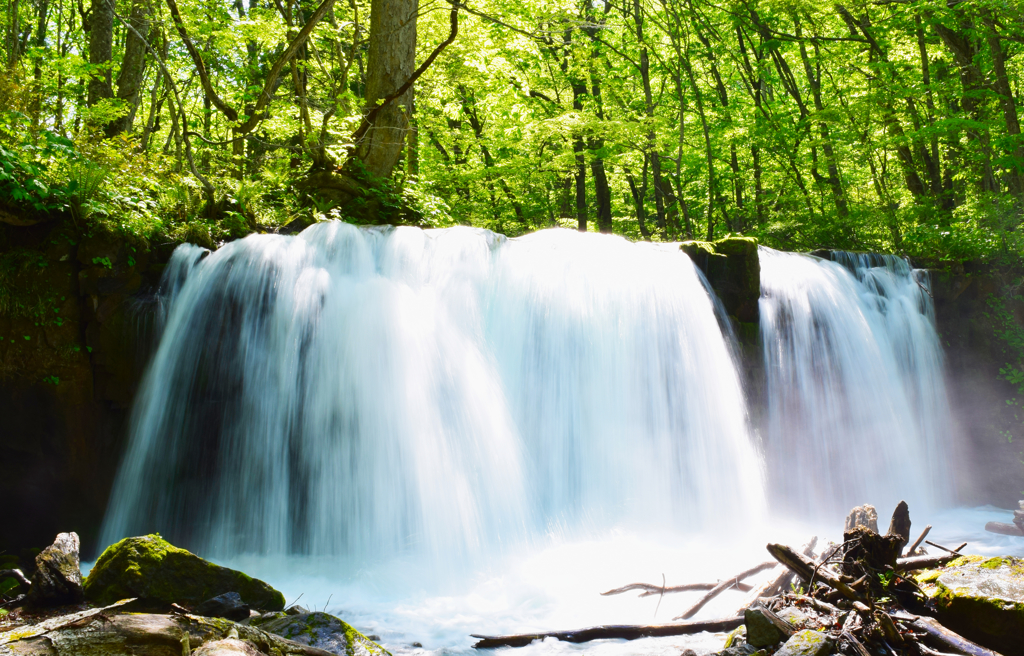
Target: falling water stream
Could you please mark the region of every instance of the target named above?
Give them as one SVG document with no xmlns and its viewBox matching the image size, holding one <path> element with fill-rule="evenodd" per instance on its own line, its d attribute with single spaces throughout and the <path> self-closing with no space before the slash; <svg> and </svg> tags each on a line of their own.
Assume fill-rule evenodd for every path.
<svg viewBox="0 0 1024 656">
<path fill-rule="evenodd" d="M 935 472 L 946 472 L 950 422 L 927 282 L 899 260 L 837 255 L 839 262 L 760 249 L 767 418 L 752 426 L 733 353 L 700 273 L 674 244 L 637 244 L 612 236 L 551 229 L 513 240 L 479 229 L 363 228 L 327 221 L 294 236 L 254 235 L 211 252 L 185 245 L 176 251 L 163 279 L 163 333 L 134 407 L 131 436 L 104 524 L 103 541 L 157 530 L 175 543 L 263 577 L 308 607 L 327 607 L 398 652 L 464 652 L 472 643 L 469 633 L 502 633 L 669 620 L 693 601 L 600 597 L 597 592 L 631 582 L 715 580 L 763 559 L 767 539 L 799 543 L 819 524 L 833 528 L 850 504 L 909 499 L 913 509 L 934 513 L 949 503 Z M 720 646 L 720 637 L 700 637 L 589 645 L 588 652 L 677 654 L 682 645 L 704 651 Z M 742 600 L 737 595 L 710 603 L 702 616 L 734 611 Z M 524 652 L 580 651 L 583 647 L 547 641 Z"/>
</svg>

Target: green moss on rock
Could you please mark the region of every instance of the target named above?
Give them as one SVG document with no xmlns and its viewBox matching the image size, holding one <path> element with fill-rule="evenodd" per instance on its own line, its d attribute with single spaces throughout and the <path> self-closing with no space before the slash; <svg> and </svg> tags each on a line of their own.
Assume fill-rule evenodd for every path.
<svg viewBox="0 0 1024 656">
<path fill-rule="evenodd" d="M 802 630 L 793 634 L 776 653 L 776 656 L 826 656 L 831 653 L 834 644 L 827 634 L 811 630 Z"/>
<path fill-rule="evenodd" d="M 718 255 L 715 249 L 715 245 L 711 242 L 694 240 L 685 241 L 680 244 L 680 249 L 696 261 L 698 256 L 714 256 Z"/>
<path fill-rule="evenodd" d="M 924 590 L 934 601 L 939 621 L 951 629 L 980 644 L 1007 655 L 1024 655 L 1024 648 L 1019 639 L 1024 633 L 1024 560 L 1016 558 L 986 558 L 979 556 L 960 557 L 935 575 L 930 571 L 926 577 L 919 577 L 918 581 L 926 584 Z"/>
<path fill-rule="evenodd" d="M 260 629 L 303 644 L 346 656 L 391 656 L 384 648 L 370 640 L 357 630 L 337 617 L 321 612 L 312 612 L 293 615 L 286 615 L 260 624 Z"/>
<path fill-rule="evenodd" d="M 281 593 L 262 581 L 252 578 L 241 572 L 213 564 L 183 549 L 173 546 L 158 535 L 127 538 L 107 548 L 97 561 L 84 584 L 85 596 L 96 604 L 109 604 L 124 598 L 135 597 L 173 603 L 195 604 L 227 592 L 238 592 L 244 602 L 255 608 L 274 611 L 283 609 L 285 600 Z"/>
</svg>

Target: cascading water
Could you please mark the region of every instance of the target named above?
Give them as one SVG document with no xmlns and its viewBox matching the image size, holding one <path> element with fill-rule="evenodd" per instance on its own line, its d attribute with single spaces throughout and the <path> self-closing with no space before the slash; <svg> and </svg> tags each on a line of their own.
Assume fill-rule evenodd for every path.
<svg viewBox="0 0 1024 656">
<path fill-rule="evenodd" d="M 673 245 L 631 244 L 620 238 L 555 230 L 510 240 L 483 230 L 360 229 L 337 222 L 319 224 L 294 237 L 253 235 L 210 254 L 190 246 L 177 250 L 165 283 L 170 300 L 163 336 L 136 403 L 128 452 L 116 482 L 104 529 L 104 541 L 154 530 L 206 554 L 291 553 L 343 555 L 357 563 L 410 551 L 456 557 L 542 535 L 552 527 L 656 526 L 689 529 L 755 516 L 763 510 L 761 463 L 750 439 L 738 376 L 697 270 Z"/>
<path fill-rule="evenodd" d="M 483 230 L 358 229 L 342 223 L 321 223 L 294 237 L 252 236 L 211 253 L 188 245 L 177 249 L 162 282 L 160 343 L 136 401 L 130 441 L 105 521 L 103 541 L 151 531 L 264 578 L 307 605 L 335 600 L 329 610 L 381 638 L 391 653 L 470 653 L 471 633 L 508 633 L 666 620 L 693 599 L 602 597 L 595 593 L 633 581 L 681 583 L 729 578 L 738 565 L 762 561 L 766 540 L 795 544 L 814 534 L 832 537 L 849 506 L 870 501 L 884 510 L 907 497 L 915 521 L 935 523 L 937 539 L 1006 554 L 1015 549 L 977 536 L 989 516 L 928 514 L 948 493 L 949 416 L 927 282 L 896 258 L 836 254 L 838 262 L 760 249 L 766 401 L 761 441 L 751 439 L 739 377 L 705 280 L 675 245 L 631 244 L 617 237 L 553 230 L 510 240 Z M 608 656 L 641 653 L 666 656 L 721 648 L 721 638 L 703 637 L 575 646 L 546 642 L 521 649 L 524 656 L 579 650 Z M 702 610 L 704 618 L 735 612 L 738 598 L 723 595 Z M 814 528 L 781 520 L 777 508 L 786 506 L 821 524 Z"/>
<path fill-rule="evenodd" d="M 833 252 L 834 262 L 808 255 L 778 252 L 761 246 L 761 327 L 767 380 L 766 453 L 774 499 L 799 513 L 836 514 L 866 501 L 888 509 L 904 498 L 917 510 L 936 508 L 952 500 L 948 465 L 952 424 L 944 380 L 943 355 L 934 324 L 934 312 L 926 274 L 912 269 L 899 257 Z"/>
</svg>

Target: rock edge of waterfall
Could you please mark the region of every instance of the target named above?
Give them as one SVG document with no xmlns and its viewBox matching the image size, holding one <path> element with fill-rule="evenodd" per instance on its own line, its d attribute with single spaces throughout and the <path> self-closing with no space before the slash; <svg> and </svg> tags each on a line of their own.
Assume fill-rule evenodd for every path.
<svg viewBox="0 0 1024 656">
<path fill-rule="evenodd" d="M 339 618 L 293 605 L 286 609 L 283 595 L 268 584 L 236 570 L 218 566 L 153 535 L 127 538 L 107 548 L 83 582 L 79 566 L 79 539 L 75 533 L 60 533 L 53 545 L 39 554 L 31 578 L 16 570 L 0 570 L 0 585 L 6 599 L 0 606 L 0 655 L 65 656 L 136 656 L 140 654 L 220 656 L 390 656 L 388 651 Z"/>
</svg>

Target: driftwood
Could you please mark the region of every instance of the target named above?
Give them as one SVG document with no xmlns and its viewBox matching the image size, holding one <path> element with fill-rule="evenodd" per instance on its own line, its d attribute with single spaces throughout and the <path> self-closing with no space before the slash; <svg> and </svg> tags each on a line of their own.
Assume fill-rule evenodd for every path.
<svg viewBox="0 0 1024 656">
<path fill-rule="evenodd" d="M 863 597 L 842 580 L 833 572 L 823 565 L 817 565 L 785 545 L 773 544 L 768 544 L 767 549 L 772 556 L 782 564 L 792 570 L 803 579 L 808 582 L 819 581 L 837 590 L 846 598 L 858 602 L 864 602 Z"/>
<path fill-rule="evenodd" d="M 914 628 L 925 632 L 935 645 L 965 656 L 1001 656 L 996 652 L 985 648 L 948 629 L 932 618 L 920 617 L 909 624 Z"/>
<path fill-rule="evenodd" d="M 926 543 L 929 545 L 937 548 L 951 554 L 960 555 L 959 551 L 963 549 L 968 543 L 965 542 L 955 549 L 950 549 L 938 544 L 926 540 Z"/>
<path fill-rule="evenodd" d="M 657 637 L 687 635 L 703 632 L 727 632 L 742 626 L 744 622 L 743 617 L 734 617 L 711 620 L 659 625 L 611 625 L 591 627 L 577 630 L 501 636 L 486 636 L 474 634 L 471 636 L 480 640 L 472 646 L 478 649 L 487 649 L 506 646 L 513 647 L 525 646 L 536 640 L 542 640 L 549 637 L 567 642 L 580 643 L 600 639 L 620 639 L 631 640 L 648 637 Z"/>
<path fill-rule="evenodd" d="M 913 557 L 915 554 L 915 552 L 928 535 L 932 527 L 931 525 L 927 525 L 924 529 L 920 535 L 915 541 L 907 552 L 907 557 Z"/>
<path fill-rule="evenodd" d="M 602 597 L 616 595 L 635 590 L 642 590 L 640 597 L 645 597 L 673 593 L 696 591 L 709 591 L 714 589 L 720 583 L 702 583 L 686 584 L 675 586 L 661 586 L 653 584 L 641 583 L 633 583 L 622 587 L 600 593 Z M 754 588 L 748 584 L 738 583 L 735 587 L 738 591 L 747 592 Z"/>
<path fill-rule="evenodd" d="M 1016 524 L 1010 524 L 998 522 L 988 522 L 985 526 L 985 530 L 991 532 L 1005 535 L 1018 536 L 1024 536 L 1023 534 Z"/>
<path fill-rule="evenodd" d="M 843 632 L 840 637 L 840 641 L 845 641 L 850 645 L 857 656 L 871 656 L 871 654 L 859 639 L 851 633 L 847 632 Z"/>
<path fill-rule="evenodd" d="M 961 556 L 960 552 L 968 543 L 964 543 L 956 549 L 941 555 L 930 555 L 905 558 L 901 558 L 897 560 L 896 571 L 903 572 L 924 569 L 929 569 L 944 565 Z"/>
<path fill-rule="evenodd" d="M 773 561 L 769 561 L 760 564 L 741 573 L 730 579 L 721 582 L 708 592 L 690 608 L 680 616 L 673 618 L 674 620 L 689 619 L 698 612 L 709 602 L 725 590 L 735 587 L 744 579 L 775 567 L 776 563 Z"/>
<path fill-rule="evenodd" d="M 781 567 L 781 572 L 773 579 L 765 583 L 754 593 L 750 596 L 751 602 L 763 597 L 773 597 L 789 590 L 794 575 L 792 571 L 785 567 Z M 801 549 L 801 553 L 809 558 L 814 558 L 814 554 L 818 539 L 815 535 Z M 749 606 L 749 601 L 743 608 Z"/>
<path fill-rule="evenodd" d="M 7 578 L 14 578 L 23 586 L 27 589 L 31 586 L 31 582 L 24 575 L 20 569 L 5 569 L 0 571 L 0 579 Z"/>
<path fill-rule="evenodd" d="M 894 511 L 889 528 L 886 534 L 892 536 L 898 535 L 901 539 L 901 548 L 907 545 L 910 540 L 910 535 L 911 523 L 908 506 L 906 502 L 901 500 Z"/>
</svg>

